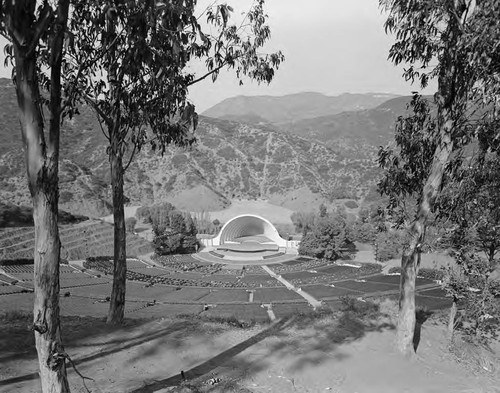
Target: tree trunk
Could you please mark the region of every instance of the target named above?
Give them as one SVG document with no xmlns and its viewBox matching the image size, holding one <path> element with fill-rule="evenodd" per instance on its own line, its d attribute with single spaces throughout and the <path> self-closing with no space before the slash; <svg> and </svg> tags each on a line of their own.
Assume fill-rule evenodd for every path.
<svg viewBox="0 0 500 393">
<path fill-rule="evenodd" d="M 114 324 L 118 324 L 122 323 L 124 316 L 126 285 L 126 231 L 124 214 L 123 169 L 122 157 L 112 146 L 118 142 L 112 140 L 118 138 L 111 133 L 111 140 L 112 147 L 110 150 L 111 178 L 113 194 L 114 237 L 114 262 L 113 285 L 107 323 Z"/>
<path fill-rule="evenodd" d="M 32 199 L 35 234 L 34 261 L 34 294 L 33 327 L 38 356 L 42 391 L 54 393 L 69 392 L 66 368 L 66 355 L 61 339 L 59 297 L 59 282 L 60 242 L 58 230 L 58 171 L 60 120 L 60 77 L 62 42 L 68 14 L 69 1 L 61 1 L 58 8 L 50 50 L 51 61 L 50 124 L 48 141 L 45 137 L 41 101 L 36 69 L 36 53 L 34 49 L 38 44 L 39 35 L 29 23 L 33 19 L 36 1 L 19 1 L 6 11 L 17 17 L 13 25 L 9 26 L 10 34 L 18 36 L 14 43 L 15 69 L 16 73 L 15 83 L 20 115 L 22 137 L 25 150 L 28 184 Z M 42 11 L 39 18 L 45 18 Z"/>
<path fill-rule="evenodd" d="M 401 264 L 402 268 L 400 286 L 399 312 L 397 332 L 397 347 L 400 352 L 408 356 L 414 354 L 413 340 L 416 320 L 415 309 L 415 291 L 416 279 L 420 260 L 419 256 L 420 246 L 424 239 L 427 220 L 440 190 L 445 169 L 453 149 L 451 134 L 454 124 L 452 120 L 450 111 L 442 109 L 441 114 L 443 121 L 439 131 L 439 143 L 434 154 L 431 170 L 423 188 L 423 192 L 416 216 L 408 231 L 409 242 L 403 253 Z"/>
<path fill-rule="evenodd" d="M 418 251 L 414 247 L 404 251 L 402 258 L 402 265 L 400 287 L 399 312 L 398 318 L 397 341 L 399 351 L 405 354 L 411 354 L 413 351 L 413 340 L 416 321 L 415 290 L 417 271 L 417 255 Z"/>
<path fill-rule="evenodd" d="M 453 302 L 450 311 L 448 324 L 447 333 L 447 338 L 450 343 L 453 341 L 454 332 L 455 322 L 457 311 L 457 302 L 455 298 L 454 297 Z"/>
<path fill-rule="evenodd" d="M 124 202 L 123 179 L 124 170 L 123 163 L 123 150 L 124 138 L 121 127 L 121 81 L 118 76 L 118 67 L 117 54 L 111 46 L 116 36 L 116 21 L 111 13 L 106 21 L 107 41 L 110 47 L 106 55 L 108 64 L 107 69 L 111 100 L 111 114 L 107 122 L 110 146 L 109 147 L 109 156 L 111 171 L 111 179 L 113 199 L 114 233 L 114 261 L 113 284 L 107 321 L 108 324 L 122 324 L 124 317 L 126 282 L 126 231 L 124 213 Z"/>
</svg>

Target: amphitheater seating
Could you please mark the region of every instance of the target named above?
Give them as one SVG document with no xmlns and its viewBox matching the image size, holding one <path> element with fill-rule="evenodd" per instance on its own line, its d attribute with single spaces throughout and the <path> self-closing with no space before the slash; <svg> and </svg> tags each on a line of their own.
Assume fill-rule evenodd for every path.
<svg viewBox="0 0 500 393">
<path fill-rule="evenodd" d="M 173 271 L 178 272 L 195 272 L 201 274 L 213 274 L 221 271 L 223 266 L 222 264 L 211 264 L 203 263 L 196 259 L 192 256 L 188 254 L 179 254 L 175 255 L 155 256 L 154 260 L 162 265 L 166 268 Z"/>
<path fill-rule="evenodd" d="M 77 260 L 85 259 L 89 256 L 108 255 L 112 255 L 114 248 L 113 244 L 114 230 L 111 224 L 95 220 L 91 220 L 73 225 L 66 225 L 60 226 L 60 235 L 62 247 L 61 252 L 62 259 Z M 34 227 L 24 227 L 22 228 L 6 228 L 0 229 L 0 260 L 4 259 L 33 258 L 34 236 Z M 152 247 L 150 243 L 141 237 L 128 233 L 127 236 L 127 255 L 134 255 L 134 256 L 146 254 L 152 251 Z"/>
<path fill-rule="evenodd" d="M 212 288 L 254 288 L 262 286 L 267 287 L 271 287 L 282 286 L 279 282 L 266 275 L 259 277 L 246 277 L 240 280 L 229 280 L 207 279 L 208 275 L 201 275 L 200 273 L 185 275 L 172 273 L 163 275 L 154 275 L 148 274 L 147 269 L 137 271 L 140 269 L 128 269 L 126 275 L 127 280 L 143 282 L 150 285 L 157 284 L 161 284 L 181 287 L 186 286 Z M 85 268 L 99 271 L 107 275 L 113 275 L 113 263 L 110 257 L 90 257 L 84 263 Z M 179 257 L 183 259 L 182 255 L 169 256 L 175 258 Z"/>
</svg>

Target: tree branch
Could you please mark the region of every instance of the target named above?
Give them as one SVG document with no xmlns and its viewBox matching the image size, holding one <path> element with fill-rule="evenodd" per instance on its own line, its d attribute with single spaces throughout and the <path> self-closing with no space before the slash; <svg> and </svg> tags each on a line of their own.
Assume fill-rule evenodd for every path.
<svg viewBox="0 0 500 393">
<path fill-rule="evenodd" d="M 210 71 L 201 77 L 194 80 L 187 84 L 188 87 L 205 79 L 209 76 L 218 71 L 227 65 L 227 63 L 225 60 L 224 63 Z"/>
<path fill-rule="evenodd" d="M 127 164 L 124 166 L 123 171 L 124 172 L 128 169 L 131 164 L 132 161 L 135 155 L 135 153 L 137 149 L 138 144 L 136 143 L 134 143 L 134 147 L 129 160 Z"/>
<path fill-rule="evenodd" d="M 83 95 L 84 100 L 91 106 L 102 119 L 104 122 L 108 127 L 112 127 L 113 126 L 113 122 L 111 118 L 107 115 L 102 110 L 92 98 L 85 94 L 86 95 Z"/>
<path fill-rule="evenodd" d="M 38 20 L 35 24 L 34 29 L 35 31 L 34 36 L 29 46 L 27 51 L 26 56 L 30 56 L 36 48 L 41 37 L 46 31 L 50 23 L 53 19 L 54 15 L 51 6 L 46 1 L 41 12 L 40 18 Z"/>
</svg>

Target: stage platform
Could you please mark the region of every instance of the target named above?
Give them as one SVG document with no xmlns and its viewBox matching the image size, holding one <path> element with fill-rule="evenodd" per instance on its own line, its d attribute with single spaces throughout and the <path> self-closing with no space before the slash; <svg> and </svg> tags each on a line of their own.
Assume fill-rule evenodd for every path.
<svg viewBox="0 0 500 393">
<path fill-rule="evenodd" d="M 279 247 L 275 244 L 265 244 L 252 241 L 247 241 L 243 243 L 226 243 L 223 245 L 215 247 L 217 250 L 224 251 L 230 251 L 242 253 L 252 253 L 269 251 L 274 252 L 279 252 Z"/>
<path fill-rule="evenodd" d="M 285 261 L 292 260 L 297 256 L 296 250 L 287 249 L 279 246 L 268 238 L 262 235 L 254 236 L 256 235 L 236 238 L 226 242 L 222 245 L 214 247 L 208 247 L 196 255 L 198 258 L 207 262 L 227 264 L 264 264 L 281 263 Z"/>
</svg>

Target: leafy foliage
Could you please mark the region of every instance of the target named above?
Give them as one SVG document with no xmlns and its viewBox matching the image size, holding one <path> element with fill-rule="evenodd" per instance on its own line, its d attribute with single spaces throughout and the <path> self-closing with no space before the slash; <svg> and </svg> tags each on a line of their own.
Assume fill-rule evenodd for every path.
<svg viewBox="0 0 500 393">
<path fill-rule="evenodd" d="M 130 217 L 125 220 L 126 230 L 128 232 L 129 232 L 133 233 L 135 229 L 137 222 L 136 218 L 132 217 Z"/>
<path fill-rule="evenodd" d="M 402 245 L 401 238 L 400 234 L 395 231 L 387 231 L 378 233 L 375 240 L 375 254 L 376 260 L 382 262 L 399 257 L 400 255 Z"/>
<path fill-rule="evenodd" d="M 500 159 L 496 152 L 484 155 L 480 154 L 472 159 L 460 173 L 460 178 L 450 186 L 441 201 L 441 214 L 451 226 L 445 237 L 447 245 L 452 248 L 458 266 L 448 269 L 443 286 L 453 299 L 464 306 L 463 317 L 466 323 L 462 325 L 466 332 L 479 336 L 486 337 L 495 332 L 500 321 L 495 317 L 499 315 L 500 307 L 496 297 L 500 296 L 500 280 L 493 278 L 495 270 L 500 266 L 497 254 L 500 249 Z"/>
<path fill-rule="evenodd" d="M 151 223 L 154 235 L 153 245 L 157 255 L 165 255 L 179 253 L 190 253 L 196 251 L 198 244 L 196 236 L 197 230 L 194 222 L 190 215 L 179 211 L 172 205 L 168 203 L 159 205 L 155 205 L 145 208 L 141 214 L 145 221 Z"/>
<path fill-rule="evenodd" d="M 299 247 L 299 254 L 319 258 L 323 258 L 333 260 L 340 258 L 346 258 L 350 256 L 354 250 L 354 246 L 350 237 L 348 228 L 345 220 L 341 215 L 335 214 L 330 214 L 327 216 L 318 218 L 314 224 L 301 240 Z"/>
<path fill-rule="evenodd" d="M 470 334 L 483 339 L 497 337 L 500 324 L 500 303 L 498 299 L 500 296 L 500 280 L 490 280 L 491 270 L 491 266 L 489 262 L 486 258 L 482 258 L 475 253 L 462 248 L 460 251 L 456 252 L 455 257 L 457 262 L 458 268 L 449 268 L 447 271 L 443 281 L 443 287 L 454 300 L 456 302 L 463 305 L 462 321 L 461 325 L 465 333 Z"/>
<path fill-rule="evenodd" d="M 395 141 L 397 148 L 390 146 L 380 147 L 378 160 L 380 167 L 384 169 L 384 175 L 378 185 L 380 193 L 389 196 L 388 208 L 395 224 L 399 226 L 403 225 L 411 219 L 412 208 L 408 204 L 419 204 L 422 198 L 423 187 L 429 174 L 437 144 L 436 137 L 436 120 L 431 111 L 431 105 L 427 99 L 416 93 L 409 105 L 412 114 L 406 117 L 398 117 L 395 127 Z"/>
<path fill-rule="evenodd" d="M 297 233 L 301 233 L 306 234 L 315 224 L 317 217 L 316 213 L 310 212 L 293 212 L 290 218 L 294 225 Z"/>
</svg>

